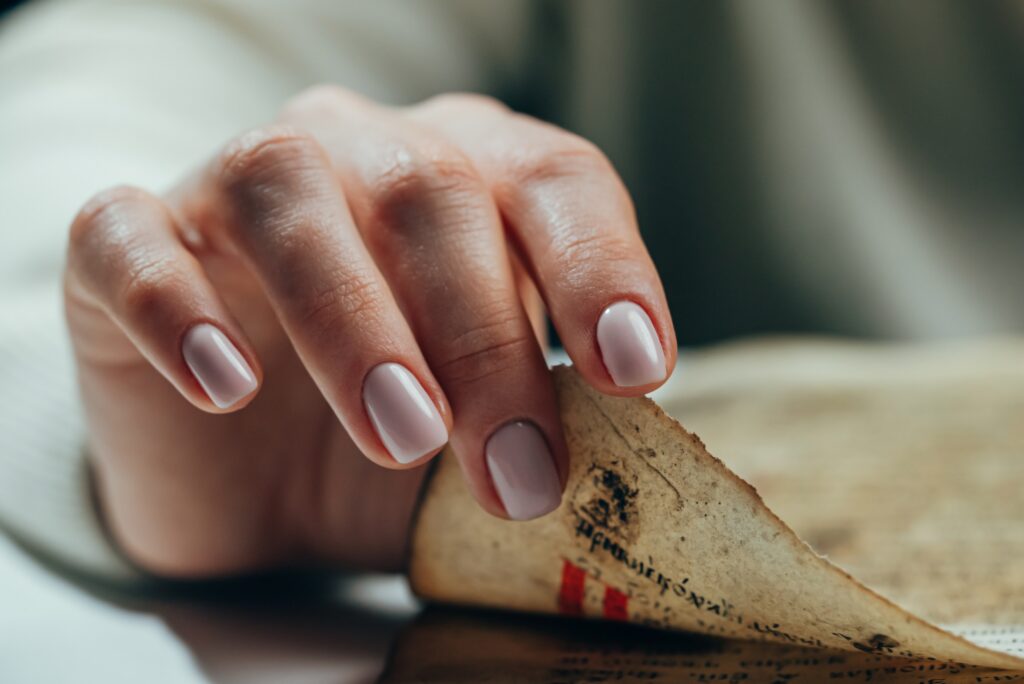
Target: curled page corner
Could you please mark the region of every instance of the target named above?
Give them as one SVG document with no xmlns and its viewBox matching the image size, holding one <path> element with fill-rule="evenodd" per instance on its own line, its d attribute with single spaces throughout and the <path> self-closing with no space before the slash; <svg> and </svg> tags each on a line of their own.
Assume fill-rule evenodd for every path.
<svg viewBox="0 0 1024 684">
<path fill-rule="evenodd" d="M 571 461 L 568 483 L 561 507 L 543 518 L 525 523 L 499 520 L 480 510 L 465 487 L 455 457 L 445 452 L 428 483 L 418 515 L 411 548 L 410 580 L 417 595 L 433 601 L 620 621 L 722 637 L 1015 670 L 1024 670 L 1024 658 L 1013 649 L 979 644 L 922 619 L 876 593 L 818 554 L 767 508 L 755 489 L 708 452 L 702 442 L 648 399 L 607 397 L 588 387 L 573 369 L 562 366 L 553 370 Z"/>
</svg>

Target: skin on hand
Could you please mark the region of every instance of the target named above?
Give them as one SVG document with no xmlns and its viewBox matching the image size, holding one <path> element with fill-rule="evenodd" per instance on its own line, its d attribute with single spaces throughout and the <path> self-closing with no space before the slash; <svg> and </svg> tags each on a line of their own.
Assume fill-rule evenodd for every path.
<svg viewBox="0 0 1024 684">
<path fill-rule="evenodd" d="M 674 364 L 675 336 L 661 285 L 637 230 L 631 199 L 609 163 L 593 145 L 571 134 L 514 112 L 483 96 L 448 94 L 405 109 L 384 107 L 336 87 L 319 87 L 298 95 L 283 110 L 278 123 L 242 134 L 162 198 L 128 186 L 100 193 L 83 208 L 71 226 L 65 279 L 66 307 L 89 425 L 90 452 L 102 505 L 113 534 L 129 557 L 150 572 L 174 577 L 201 577 L 290 565 L 400 568 L 424 465 L 450 440 L 471 491 L 486 511 L 513 519 L 537 518 L 558 506 L 569 467 L 554 394 L 538 339 L 545 308 L 574 363 L 585 379 L 602 392 L 626 397 L 646 393 L 664 382 Z"/>
</svg>

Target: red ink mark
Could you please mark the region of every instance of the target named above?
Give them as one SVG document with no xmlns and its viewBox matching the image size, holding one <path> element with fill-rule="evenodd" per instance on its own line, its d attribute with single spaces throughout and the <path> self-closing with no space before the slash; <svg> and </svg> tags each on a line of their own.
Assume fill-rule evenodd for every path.
<svg viewBox="0 0 1024 684">
<path fill-rule="evenodd" d="M 611 587 L 606 587 L 603 603 L 603 614 L 606 619 L 613 620 L 624 621 L 628 620 L 628 614 L 627 610 L 628 602 L 628 597 L 623 593 Z"/>
<path fill-rule="evenodd" d="M 581 615 L 583 611 L 583 604 L 584 584 L 586 575 L 585 571 L 566 560 L 563 565 L 561 585 L 558 602 L 560 612 L 567 615 Z"/>
</svg>

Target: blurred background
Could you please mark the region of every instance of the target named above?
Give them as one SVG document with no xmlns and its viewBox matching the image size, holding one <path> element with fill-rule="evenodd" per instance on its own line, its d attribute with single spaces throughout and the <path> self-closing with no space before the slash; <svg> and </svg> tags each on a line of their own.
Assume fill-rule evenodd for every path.
<svg viewBox="0 0 1024 684">
<path fill-rule="evenodd" d="M 33 43 L 30 84 L 6 74 L 5 98 L 57 99 L 83 82 L 126 91 L 123 128 L 109 131 L 110 113 L 83 107 L 83 121 L 57 125 L 93 126 L 92 146 L 77 144 L 90 163 L 67 173 L 66 185 L 98 187 L 98 181 L 124 182 L 123 172 L 136 166 L 140 184 L 167 185 L 187 159 L 197 159 L 243 126 L 267 120 L 286 96 L 317 82 L 336 82 L 388 102 L 412 102 L 446 90 L 488 91 L 517 108 L 588 136 L 608 154 L 632 191 L 643 232 L 665 282 L 682 344 L 691 345 L 762 332 L 820 332 L 880 338 L 921 338 L 1013 332 L 1024 327 L 1020 293 L 1024 284 L 1024 201 L 1019 190 L 1024 172 L 1024 4 L 1017 2 L 787 0 L 781 3 L 576 0 L 443 1 L 422 3 L 242 2 L 117 2 L 38 2 L 52 9 L 19 23 L 20 10 L 8 14 L 9 24 L 77 22 L 74 41 Z M 3 136 L 49 109 L 23 102 L 4 119 Z M 180 122 L 175 127 L 150 116 L 142 127 L 137 111 L 158 106 Z M 12 24 L 3 38 L 13 44 L 28 30 Z M 209 31 L 222 32 L 222 44 L 211 47 Z M 103 146 L 119 163 L 107 165 L 102 157 Z M 166 135 L 161 147 L 141 138 Z M 52 77 L 50 89 L 30 87 Z M 153 170 L 157 153 L 167 162 Z"/>
</svg>

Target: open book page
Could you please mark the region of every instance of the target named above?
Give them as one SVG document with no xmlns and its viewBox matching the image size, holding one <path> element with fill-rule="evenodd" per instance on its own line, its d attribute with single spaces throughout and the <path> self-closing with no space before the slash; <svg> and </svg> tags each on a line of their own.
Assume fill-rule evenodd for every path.
<svg viewBox="0 0 1024 684">
<path fill-rule="evenodd" d="M 414 539 L 410 577 L 421 596 L 444 601 L 611 619 L 722 636 L 901 657 L 952 661 L 994 668 L 1024 669 L 1016 626 L 1024 622 L 1019 606 L 1024 547 L 1018 534 L 1024 433 L 1016 416 L 1024 415 L 1024 352 L 1011 345 L 937 352 L 904 348 L 889 351 L 829 346 L 801 351 L 778 344 L 717 352 L 695 362 L 664 403 L 707 439 L 712 449 L 761 487 L 769 504 L 837 566 L 818 555 L 765 506 L 759 495 L 650 400 L 609 398 L 590 389 L 570 368 L 554 370 L 573 464 L 561 509 L 537 522 L 509 523 L 480 512 L 462 484 L 455 459 L 444 457 L 428 486 Z M 1007 372 L 1009 361 L 1023 370 Z"/>
</svg>

